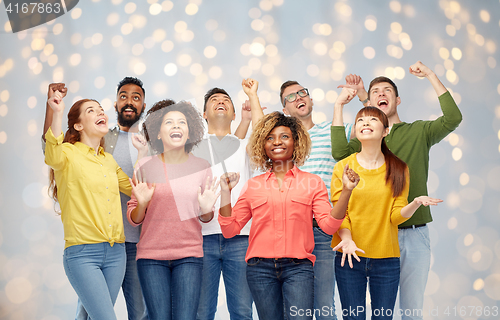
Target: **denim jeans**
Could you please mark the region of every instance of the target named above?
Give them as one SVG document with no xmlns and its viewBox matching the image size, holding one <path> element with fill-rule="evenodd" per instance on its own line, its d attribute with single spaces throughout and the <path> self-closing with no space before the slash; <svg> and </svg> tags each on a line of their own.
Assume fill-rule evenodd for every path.
<svg viewBox="0 0 500 320">
<path fill-rule="evenodd" d="M 367 283 L 369 283 L 369 289 L 371 300 L 371 319 L 392 319 L 396 300 L 399 282 L 400 264 L 399 258 L 393 258 L 375 259 L 360 257 L 361 262 L 357 262 L 354 258 L 352 270 L 346 260 L 344 267 L 341 267 L 341 261 L 342 253 L 337 252 L 335 262 L 336 279 L 342 306 L 342 315 L 344 320 L 362 320 L 366 319 L 366 293 Z"/>
<path fill-rule="evenodd" d="M 183 259 L 173 260 L 161 260 L 141 259 L 137 260 L 137 264 L 139 277 L 148 312 L 149 319 L 154 320 L 195 320 L 200 294 L 200 285 L 202 278 L 203 258 L 188 257 Z"/>
<path fill-rule="evenodd" d="M 204 257 L 203 260 L 203 277 L 201 289 L 201 293 L 197 319 L 200 320 L 214 320 L 217 307 L 217 302 L 221 271 L 223 277 L 226 293 L 227 305 L 231 320 L 247 320 L 252 319 L 252 296 L 247 284 L 245 255 L 248 248 L 248 236 L 242 235 L 238 235 L 229 239 L 224 238 L 222 234 L 204 235 L 203 240 Z"/>
<path fill-rule="evenodd" d="M 137 252 L 137 243 L 125 242 L 126 252 L 126 269 L 124 278 L 122 284 L 122 288 L 126 303 L 127 308 L 128 320 L 148 320 L 146 307 L 141 288 L 137 272 L 136 254 Z M 78 303 L 76 320 L 85 320 L 89 319 L 86 311 L 79 298 Z"/>
<path fill-rule="evenodd" d="M 113 308 L 122 282 L 124 277 L 126 256 L 124 243 L 115 243 L 112 247 L 108 242 L 103 243 L 75 245 L 69 247 L 64 250 L 63 261 L 65 272 L 71 284 L 88 314 L 94 320 L 108 320 L 117 319 Z"/>
<path fill-rule="evenodd" d="M 313 265 L 311 261 L 307 259 L 283 258 L 278 259 L 268 258 L 250 258 L 247 263 L 247 281 L 255 303 L 258 314 L 260 320 L 283 320 L 285 317 L 285 312 L 287 320 L 298 320 L 313 319 L 314 291 L 314 276 Z"/>
<path fill-rule="evenodd" d="M 316 257 L 316 260 L 314 266 L 314 309 L 320 311 L 315 314 L 317 320 L 337 320 L 334 303 L 335 281 L 335 270 L 334 265 L 335 253 L 331 247 L 332 236 L 327 234 L 318 227 L 313 227 L 315 245 L 313 253 Z"/>
<path fill-rule="evenodd" d="M 423 319 L 423 310 L 424 294 L 430 267 L 431 251 L 430 245 L 429 230 L 427 226 L 411 229 L 400 229 L 398 232 L 399 243 L 401 256 L 400 291 L 399 295 L 400 299 L 400 307 L 403 320 L 411 320 Z"/>
</svg>

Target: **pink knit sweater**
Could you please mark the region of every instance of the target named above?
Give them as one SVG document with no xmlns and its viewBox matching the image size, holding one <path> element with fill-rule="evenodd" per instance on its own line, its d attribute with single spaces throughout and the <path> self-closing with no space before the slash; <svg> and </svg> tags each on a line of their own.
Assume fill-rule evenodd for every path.
<svg viewBox="0 0 500 320">
<path fill-rule="evenodd" d="M 200 222 L 198 218 L 200 210 L 197 198 L 197 191 L 200 186 L 204 187 L 206 178 L 211 175 L 210 164 L 206 161 L 189 154 L 188 160 L 181 164 L 165 164 L 156 156 L 149 157 L 141 159 L 137 165 L 136 170 L 140 170 L 147 182 L 156 183 L 154 194 L 148 205 L 145 217 L 142 223 L 142 229 L 139 242 L 137 246 L 137 259 L 174 260 L 189 257 L 203 257 L 203 243 Z M 128 203 L 127 217 L 130 223 L 134 226 L 138 225 L 131 220 L 130 214 L 137 205 L 137 201 L 133 193 L 131 199 Z"/>
</svg>

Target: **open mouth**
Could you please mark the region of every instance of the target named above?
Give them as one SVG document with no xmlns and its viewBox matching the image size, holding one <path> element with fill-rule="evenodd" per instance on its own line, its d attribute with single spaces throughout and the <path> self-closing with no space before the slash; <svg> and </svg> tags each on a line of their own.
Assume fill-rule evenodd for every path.
<svg viewBox="0 0 500 320">
<path fill-rule="evenodd" d="M 274 153 L 283 153 L 285 150 L 285 148 L 284 148 L 278 147 L 280 148 L 273 148 L 272 151 Z"/>
<path fill-rule="evenodd" d="M 226 111 L 226 109 L 224 105 L 218 105 L 215 110 L 218 111 Z"/>
<path fill-rule="evenodd" d="M 302 103 L 298 104 L 297 107 L 300 111 L 303 107 L 304 109 L 306 105 L 303 101 Z"/>
<path fill-rule="evenodd" d="M 378 104 L 379 108 L 381 106 L 386 106 L 388 105 L 388 101 L 384 99 L 383 99 L 379 101 L 378 100 Z"/>
<path fill-rule="evenodd" d="M 106 125 L 106 119 L 104 118 L 103 118 L 99 119 L 99 120 L 94 123 L 99 126 L 100 125 Z"/>
<path fill-rule="evenodd" d="M 176 132 L 174 132 L 170 134 L 170 138 L 173 139 L 177 140 L 178 139 L 182 139 L 183 136 L 182 133 Z"/>
<path fill-rule="evenodd" d="M 364 128 L 366 129 L 362 129 L 361 132 L 363 134 L 365 134 L 373 132 L 373 130 L 369 128 Z"/>
</svg>

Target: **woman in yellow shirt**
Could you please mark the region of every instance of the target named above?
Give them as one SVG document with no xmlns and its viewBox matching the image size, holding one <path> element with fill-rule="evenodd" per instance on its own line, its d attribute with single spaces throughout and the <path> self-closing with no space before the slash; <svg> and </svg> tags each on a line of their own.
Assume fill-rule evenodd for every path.
<svg viewBox="0 0 500 320">
<path fill-rule="evenodd" d="M 125 240 L 119 192 L 131 195 L 131 187 L 127 177 L 110 154 L 103 151 L 103 137 L 108 131 L 107 116 L 97 101 L 86 99 L 77 101 L 68 112 L 68 129 L 64 137 L 61 129 L 64 106 L 61 93 L 57 91 L 48 102 L 54 112 L 51 126 L 46 134 L 45 162 L 51 167 L 50 186 L 54 200 L 59 201 L 61 209 L 61 217 L 64 229 L 65 247 L 63 261 L 66 274 L 91 319 L 96 320 L 100 319 L 105 320 L 116 319 L 113 307 L 124 277 L 126 257 L 124 242 Z"/>
<path fill-rule="evenodd" d="M 398 225 L 411 217 L 420 205 L 435 205 L 442 201 L 425 196 L 417 197 L 408 205 L 409 176 L 408 169 L 405 163 L 394 155 L 387 147 L 384 138 L 389 132 L 388 119 L 384 112 L 374 107 L 367 107 L 360 110 L 356 116 L 355 127 L 356 136 L 362 145 L 361 151 L 337 163 L 334 169 L 331 188 L 333 206 L 337 204 L 341 192 L 344 187 L 342 183 L 342 174 L 346 165 L 360 175 L 360 181 L 352 192 L 347 208 L 346 216 L 338 232 L 332 239 L 333 250 L 342 250 L 336 254 L 335 263 L 336 278 L 341 302 L 343 319 L 366 319 L 366 288 L 369 277 L 372 319 L 392 319 L 399 282 L 400 269 L 398 235 Z M 347 255 L 349 266 L 343 264 Z M 339 97 L 340 100 L 346 94 L 344 90 Z M 352 256 L 358 261 L 353 263 Z"/>
</svg>

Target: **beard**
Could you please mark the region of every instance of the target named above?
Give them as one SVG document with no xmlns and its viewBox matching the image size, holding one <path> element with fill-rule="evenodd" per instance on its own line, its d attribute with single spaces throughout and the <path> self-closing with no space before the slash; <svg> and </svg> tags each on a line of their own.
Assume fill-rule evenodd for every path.
<svg viewBox="0 0 500 320">
<path fill-rule="evenodd" d="M 127 105 L 122 108 L 122 110 L 128 109 L 128 108 L 133 110 L 135 114 L 131 117 L 127 115 L 126 114 L 125 116 L 123 111 L 117 113 L 118 115 L 117 120 L 120 126 L 127 127 L 132 127 L 140 118 L 142 114 L 143 113 L 139 114 L 137 113 L 137 109 L 131 105 Z"/>
</svg>

